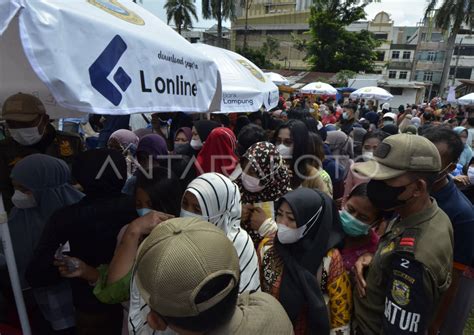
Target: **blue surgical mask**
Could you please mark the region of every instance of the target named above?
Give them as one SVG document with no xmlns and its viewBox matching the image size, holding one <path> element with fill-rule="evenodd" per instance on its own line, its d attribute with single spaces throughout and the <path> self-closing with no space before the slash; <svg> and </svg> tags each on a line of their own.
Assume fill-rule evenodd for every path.
<svg viewBox="0 0 474 335">
<path fill-rule="evenodd" d="M 340 217 L 343 229 L 346 234 L 350 236 L 360 236 L 367 235 L 369 231 L 370 227 L 370 225 L 364 223 L 354 217 L 345 210 L 341 210 L 343 211 L 340 211 Z"/>
<path fill-rule="evenodd" d="M 195 218 L 201 218 L 208 219 L 202 215 L 187 211 L 183 209 L 181 209 L 180 216 L 182 218 L 186 217 Z"/>
<path fill-rule="evenodd" d="M 151 212 L 152 212 L 152 209 L 146 208 L 141 208 L 136 210 L 138 215 L 141 217 L 142 217 L 146 215 Z"/>
<path fill-rule="evenodd" d="M 342 117 L 345 121 L 346 120 L 350 117 L 349 116 L 347 112 L 343 112 Z"/>
</svg>

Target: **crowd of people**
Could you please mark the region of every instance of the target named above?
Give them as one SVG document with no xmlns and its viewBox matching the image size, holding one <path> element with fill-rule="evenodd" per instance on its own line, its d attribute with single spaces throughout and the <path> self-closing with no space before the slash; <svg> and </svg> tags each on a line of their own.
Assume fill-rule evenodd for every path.
<svg viewBox="0 0 474 335">
<path fill-rule="evenodd" d="M 208 120 L 204 115 L 160 113 L 126 116 L 92 116 L 78 123 L 79 127 L 62 126 L 73 132 L 58 131 L 58 121 L 50 119 L 42 103 L 32 95 L 18 93 L 4 101 L 1 118 L 6 122 L 5 139 L 0 142 L 0 189 L 6 211 L 22 290 L 33 334 L 335 334 L 462 334 L 474 303 L 474 157 L 474 110 L 452 107 L 438 98 L 421 105 L 391 106 L 373 101 L 345 99 L 338 101 L 307 96 L 281 96 L 277 109 L 247 114 L 211 114 Z M 5 261 L 1 258 L 0 333 L 21 334 Z M 94 137 L 79 130 L 86 125 Z"/>
</svg>

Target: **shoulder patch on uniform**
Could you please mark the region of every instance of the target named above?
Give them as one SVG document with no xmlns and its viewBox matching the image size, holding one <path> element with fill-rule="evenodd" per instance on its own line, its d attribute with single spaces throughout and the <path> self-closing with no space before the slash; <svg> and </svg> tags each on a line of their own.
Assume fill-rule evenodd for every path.
<svg viewBox="0 0 474 335">
<path fill-rule="evenodd" d="M 60 139 L 59 147 L 60 149 L 60 155 L 64 157 L 69 157 L 73 155 L 74 154 L 74 150 L 72 148 L 70 141 L 65 139 Z"/>
<path fill-rule="evenodd" d="M 404 306 L 409 304 L 410 300 L 410 288 L 408 285 L 401 281 L 397 280 L 393 280 L 391 292 L 392 297 L 397 304 L 401 306 Z"/>
<path fill-rule="evenodd" d="M 395 246 L 394 242 L 390 242 L 389 244 L 382 248 L 381 253 L 382 255 L 392 251 L 394 250 Z"/>
</svg>

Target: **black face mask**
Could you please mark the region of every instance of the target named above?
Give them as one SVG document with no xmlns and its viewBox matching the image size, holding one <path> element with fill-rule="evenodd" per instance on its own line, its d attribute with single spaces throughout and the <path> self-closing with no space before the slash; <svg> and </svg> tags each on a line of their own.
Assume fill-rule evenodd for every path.
<svg viewBox="0 0 474 335">
<path fill-rule="evenodd" d="M 474 126 L 474 117 L 469 117 L 467 120 L 467 122 L 470 126 Z"/>
<path fill-rule="evenodd" d="M 382 210 L 387 210 L 402 206 L 406 204 L 407 200 L 399 200 L 398 198 L 406 189 L 409 184 L 404 186 L 396 187 L 392 187 L 386 184 L 385 182 L 376 180 L 371 180 L 367 186 L 367 194 L 370 200 L 375 207 Z"/>
</svg>

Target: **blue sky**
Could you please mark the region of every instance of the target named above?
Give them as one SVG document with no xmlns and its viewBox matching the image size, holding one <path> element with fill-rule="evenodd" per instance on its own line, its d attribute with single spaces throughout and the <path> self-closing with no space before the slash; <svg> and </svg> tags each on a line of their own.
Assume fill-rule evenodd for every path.
<svg viewBox="0 0 474 335">
<path fill-rule="evenodd" d="M 383 0 L 379 3 L 370 4 L 366 9 L 368 19 L 372 19 L 379 12 L 383 10 L 392 15 L 392 18 L 397 26 L 412 25 L 414 26 L 423 16 L 427 1 L 425 0 Z M 143 6 L 152 12 L 166 22 L 166 16 L 165 11 L 163 8 L 165 0 L 143 0 Z M 201 14 L 201 0 L 196 0 L 196 5 L 198 10 L 199 22 L 195 22 L 194 25 L 197 28 L 207 28 L 215 24 L 215 20 L 203 20 Z M 230 27 L 230 22 L 224 22 L 226 26 Z"/>
</svg>

